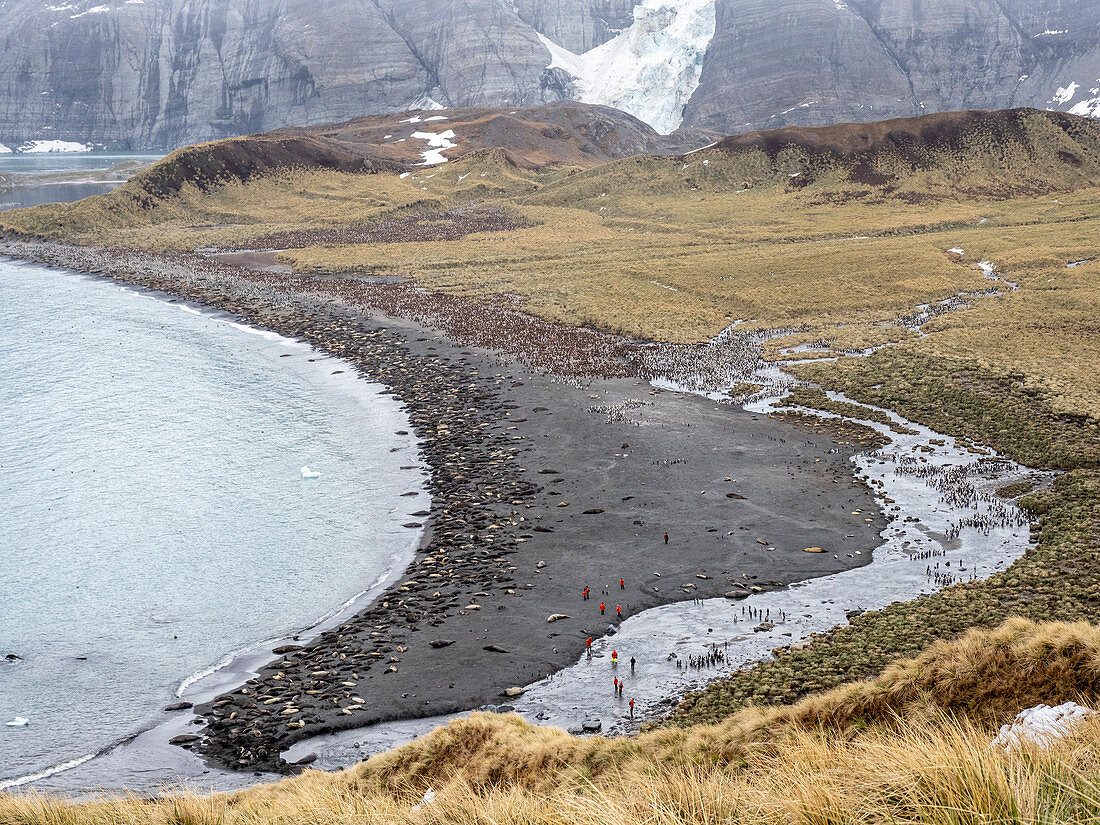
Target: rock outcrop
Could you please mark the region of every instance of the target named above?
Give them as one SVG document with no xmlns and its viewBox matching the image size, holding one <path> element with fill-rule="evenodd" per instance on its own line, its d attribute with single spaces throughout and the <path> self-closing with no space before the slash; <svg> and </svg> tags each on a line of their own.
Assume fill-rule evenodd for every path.
<svg viewBox="0 0 1100 825">
<path fill-rule="evenodd" d="M 174 0 L 76 0 L 52 5 L 32 0 L 7 0 L 0 15 L 0 145 L 17 146 L 28 140 L 64 139 L 122 148 L 161 148 L 278 128 L 340 122 L 356 116 L 434 107 L 535 106 L 567 97 L 620 106 L 668 130 L 678 122 L 722 132 L 910 116 L 945 110 L 1030 106 L 1100 116 L 1100 6 L 1093 0 L 805 0 L 435 0 Z M 670 63 L 699 60 L 656 82 L 652 72 L 630 72 L 631 54 L 658 65 L 667 53 Z M 675 41 L 707 32 L 706 48 Z M 572 60 L 597 48 L 596 59 Z"/>
<path fill-rule="evenodd" d="M 1023 0 L 718 0 L 716 33 L 709 48 L 698 87 L 685 112 L 684 123 L 728 132 L 853 121 L 863 122 L 942 111 L 1019 107 L 1052 108 L 1100 117 L 1100 5 L 1086 0 L 1049 0 L 1040 4 Z"/>
</svg>

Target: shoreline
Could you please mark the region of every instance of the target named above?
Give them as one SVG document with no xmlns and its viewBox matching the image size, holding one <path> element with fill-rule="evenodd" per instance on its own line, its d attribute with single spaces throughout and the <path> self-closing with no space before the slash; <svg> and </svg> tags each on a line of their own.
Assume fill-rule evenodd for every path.
<svg viewBox="0 0 1100 825">
<path fill-rule="evenodd" d="M 289 770 L 278 754 L 300 739 L 383 720 L 433 716 L 483 706 L 508 687 L 526 684 L 575 662 L 587 635 L 601 635 L 613 620 L 592 615 L 546 625 L 547 616 L 564 608 L 577 614 L 580 588 L 618 579 L 618 573 L 664 567 L 666 575 L 693 587 L 646 593 L 633 575 L 626 615 L 660 604 L 721 595 L 731 586 L 721 573 L 754 575 L 762 591 L 856 566 L 855 562 L 802 554 L 822 532 L 843 543 L 850 497 L 884 524 L 870 492 L 852 482 L 846 458 L 832 440 L 681 393 L 658 391 L 638 379 L 595 377 L 588 386 L 547 378 L 501 356 L 460 346 L 415 322 L 337 306 L 323 313 L 271 290 L 263 299 L 240 297 L 241 287 L 256 289 L 266 277 L 184 256 L 173 258 L 9 240 L 0 251 L 135 284 L 229 312 L 248 323 L 300 339 L 353 363 L 405 401 L 432 471 L 429 527 L 404 584 L 307 648 L 263 670 L 260 677 L 198 710 L 209 723 L 197 751 L 219 765 L 246 770 Z M 832 493 L 840 472 L 846 482 L 843 500 L 775 529 L 776 522 L 802 505 L 797 483 L 819 483 L 818 497 Z M 739 502 L 723 495 L 732 466 L 755 488 Z M 805 467 L 811 477 L 773 473 L 776 459 Z M 673 560 L 654 538 L 671 526 L 675 538 Z M 272 719 L 251 696 L 271 696 L 283 719 Z M 731 518 L 749 522 L 742 536 L 716 527 Z M 877 530 L 863 530 L 856 542 L 868 552 L 877 544 Z M 313 689 L 334 709 L 302 707 Z M 639 488 L 664 475 L 669 482 L 648 494 Z M 503 624 L 478 611 L 508 610 Z M 429 683 L 448 673 L 458 688 Z M 456 643 L 437 648 L 427 642 L 452 640 Z M 567 365 L 583 360 L 566 351 Z M 596 374 L 612 372 L 596 360 Z"/>
<path fill-rule="evenodd" d="M 347 593 L 338 604 L 318 600 L 316 610 L 301 616 L 302 624 L 263 628 L 264 635 L 242 640 L 232 649 L 213 652 L 215 656 L 189 674 L 181 672 L 175 680 L 151 690 L 146 716 L 132 727 L 116 728 L 113 738 L 90 744 L 85 751 L 73 751 L 62 760 L 21 774 L 0 778 L 0 791 L 40 782 L 120 750 L 160 729 L 172 731 L 162 737 L 165 745 L 171 736 L 190 734 L 194 716 L 188 711 L 191 703 L 208 701 L 248 680 L 256 670 L 276 657 L 271 648 L 285 644 L 304 643 L 359 611 L 399 578 L 421 542 L 398 524 L 393 532 L 400 542 L 381 549 L 382 574 L 364 578 L 357 592 Z M 74 270 L 58 270 L 60 277 L 97 284 L 90 289 L 108 288 L 154 301 L 163 307 L 205 317 L 214 328 L 226 329 L 225 335 L 239 337 L 243 345 L 253 350 L 254 357 L 304 378 L 330 404 L 341 405 L 349 415 L 352 409 L 375 410 L 377 391 L 387 388 L 360 381 L 352 364 L 266 329 L 242 325 L 236 316 L 190 301 L 180 300 L 167 293 Z M 410 486 L 426 483 L 426 473 L 418 461 L 417 466 L 401 476 Z M 29 260 L 8 258 L 9 264 L 28 265 L 40 275 L 46 267 Z M 164 706 L 178 704 L 182 699 L 189 705 L 168 714 Z M 402 430 L 408 423 L 397 415 L 395 422 Z M 399 509 L 391 512 L 391 519 L 401 520 Z M 394 458 L 391 465 L 395 473 L 400 459 Z M 397 407 L 388 398 L 385 407 Z"/>
</svg>

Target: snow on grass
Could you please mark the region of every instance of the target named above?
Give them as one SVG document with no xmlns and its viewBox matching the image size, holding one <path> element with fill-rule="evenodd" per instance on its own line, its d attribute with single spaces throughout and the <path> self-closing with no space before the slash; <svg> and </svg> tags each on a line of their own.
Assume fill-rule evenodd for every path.
<svg viewBox="0 0 1100 825">
<path fill-rule="evenodd" d="M 659 132 L 666 134 L 676 130 L 682 123 L 684 107 L 698 86 L 705 52 L 714 34 L 716 22 L 715 0 L 643 0 L 635 6 L 633 24 L 611 40 L 583 54 L 575 54 L 538 34 L 552 57 L 548 68 L 560 68 L 575 78 L 578 99 L 582 102 L 614 106 L 646 122 Z"/>
<path fill-rule="evenodd" d="M 51 153 L 76 153 L 91 152 L 92 146 L 76 142 L 57 140 L 35 140 L 23 144 L 17 149 L 21 153 L 28 154 Z"/>
<path fill-rule="evenodd" d="M 424 160 L 421 165 L 427 166 L 445 163 L 449 160 L 441 153 L 458 145 L 452 141 L 455 136 L 454 130 L 447 130 L 440 133 L 436 133 L 417 131 L 410 136 L 414 139 L 427 140 L 430 148 L 421 153 Z"/>
</svg>

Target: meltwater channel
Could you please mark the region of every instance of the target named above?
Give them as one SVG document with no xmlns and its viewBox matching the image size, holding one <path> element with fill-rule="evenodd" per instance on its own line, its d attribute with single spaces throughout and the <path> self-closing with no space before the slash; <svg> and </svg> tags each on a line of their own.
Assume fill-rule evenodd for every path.
<svg viewBox="0 0 1100 825">
<path fill-rule="evenodd" d="M 0 785 L 94 753 L 161 720 L 181 685 L 238 652 L 313 625 L 332 610 L 408 564 L 420 533 L 404 528 L 410 499 L 400 494 L 423 489 L 425 478 L 403 408 L 378 385 L 359 378 L 349 366 L 297 342 L 158 296 L 62 270 L 0 259 Z M 318 478 L 302 478 L 303 464 L 321 473 Z"/>
</svg>

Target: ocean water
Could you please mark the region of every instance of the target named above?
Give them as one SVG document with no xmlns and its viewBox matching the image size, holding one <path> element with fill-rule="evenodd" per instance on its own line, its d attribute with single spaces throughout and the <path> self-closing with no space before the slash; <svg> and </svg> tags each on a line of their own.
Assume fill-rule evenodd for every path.
<svg viewBox="0 0 1100 825">
<path fill-rule="evenodd" d="M 164 153 L 134 153 L 91 152 L 87 153 L 0 154 L 0 211 L 58 202 L 70 202 L 94 195 L 104 194 L 118 187 L 118 183 L 28 181 L 24 179 L 18 186 L 8 186 L 3 183 L 10 175 L 46 175 L 60 173 L 87 172 L 89 179 L 95 179 L 95 170 L 105 170 L 121 162 L 132 160 L 151 162 L 159 159 Z"/>
<path fill-rule="evenodd" d="M 313 625 L 333 609 L 403 568 L 413 554 L 420 532 L 401 527 L 428 499 L 400 497 L 425 483 L 418 456 L 400 403 L 342 363 L 297 343 L 159 297 L 65 271 L 0 259 L 0 784 L 98 751 L 161 720 L 183 684 L 235 653 Z M 302 479 L 303 464 L 322 473 L 318 479 Z M 24 727 L 3 724 L 18 717 L 28 720 Z"/>
<path fill-rule="evenodd" d="M 64 153 L 0 154 L 0 173 L 35 174 L 103 170 L 122 162 L 132 160 L 151 162 L 164 156 L 164 152 L 88 152 L 86 153 Z"/>
</svg>

